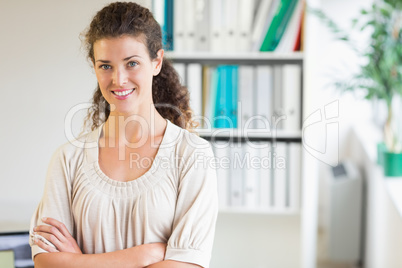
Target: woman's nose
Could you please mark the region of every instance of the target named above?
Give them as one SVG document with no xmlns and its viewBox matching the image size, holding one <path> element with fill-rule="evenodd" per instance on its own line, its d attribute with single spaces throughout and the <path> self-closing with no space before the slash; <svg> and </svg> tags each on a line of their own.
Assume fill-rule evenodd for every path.
<svg viewBox="0 0 402 268">
<path fill-rule="evenodd" d="M 117 86 L 122 86 L 126 84 L 128 80 L 128 75 L 126 71 L 127 70 L 121 69 L 116 69 L 113 76 L 113 83 Z"/>
</svg>

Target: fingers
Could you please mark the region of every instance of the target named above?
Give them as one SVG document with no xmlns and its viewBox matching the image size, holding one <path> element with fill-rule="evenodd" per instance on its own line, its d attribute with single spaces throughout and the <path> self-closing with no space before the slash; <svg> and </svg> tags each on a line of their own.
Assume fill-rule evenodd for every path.
<svg viewBox="0 0 402 268">
<path fill-rule="evenodd" d="M 54 219 L 50 218 L 44 218 L 41 220 L 45 223 L 50 224 L 48 225 L 40 225 L 34 228 L 34 232 L 53 244 L 57 249 L 61 249 L 62 243 L 64 243 L 68 240 L 64 234 L 66 230 L 66 227 L 60 222 Z M 45 245 L 44 241 L 39 241 L 41 242 Z M 69 234 L 67 230 L 68 236 Z"/>
<path fill-rule="evenodd" d="M 52 218 L 43 218 L 42 220 L 46 225 L 41 225 L 37 226 L 33 229 L 35 233 L 38 237 L 43 236 L 44 240 L 40 242 L 46 242 L 45 239 L 54 245 L 59 252 L 63 252 L 82 253 L 75 239 L 71 235 L 65 225 L 59 221 Z M 50 247 L 46 247 L 46 248 L 42 248 L 46 250 Z M 53 250 L 48 252 L 54 252 Z"/>
<path fill-rule="evenodd" d="M 34 241 L 36 245 L 45 250 L 52 253 L 57 252 L 59 252 L 56 248 L 50 245 L 49 245 L 43 241 L 38 237 L 36 237 Z"/>
<path fill-rule="evenodd" d="M 64 236 L 59 230 L 59 229 L 53 226 L 45 225 L 40 225 L 36 227 L 35 226 L 34 231 L 37 233 L 44 233 L 53 234 L 55 236 L 60 240 L 65 240 Z"/>
<path fill-rule="evenodd" d="M 43 232 L 36 232 L 34 233 L 42 237 L 51 243 L 57 248 L 60 249 L 61 244 L 62 246 L 62 241 L 58 238 L 55 235 Z M 42 242 L 44 242 L 43 240 Z"/>
<path fill-rule="evenodd" d="M 36 234 L 40 235 L 52 243 L 57 247 L 59 246 L 60 242 L 64 242 L 67 240 L 66 239 L 62 234 L 56 227 L 45 225 L 40 225 L 36 227 L 35 226 L 34 230 Z"/>
<path fill-rule="evenodd" d="M 44 218 L 41 220 L 45 223 L 55 227 L 59 230 L 64 237 L 71 237 L 71 235 L 70 233 L 62 222 L 55 220 L 57 219 L 49 218 Z"/>
</svg>

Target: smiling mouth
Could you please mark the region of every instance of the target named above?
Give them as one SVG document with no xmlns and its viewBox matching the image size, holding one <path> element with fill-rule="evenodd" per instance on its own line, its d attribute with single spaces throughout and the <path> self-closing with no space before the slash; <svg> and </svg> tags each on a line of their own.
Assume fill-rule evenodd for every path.
<svg viewBox="0 0 402 268">
<path fill-rule="evenodd" d="M 132 93 L 135 89 L 133 89 L 135 88 L 123 91 L 112 91 L 113 94 L 120 97 L 124 97 Z"/>
</svg>

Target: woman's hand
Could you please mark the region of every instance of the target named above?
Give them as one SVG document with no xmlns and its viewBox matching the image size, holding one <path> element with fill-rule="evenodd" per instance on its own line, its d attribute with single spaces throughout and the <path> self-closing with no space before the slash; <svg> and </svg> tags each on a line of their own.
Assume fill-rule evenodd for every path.
<svg viewBox="0 0 402 268">
<path fill-rule="evenodd" d="M 42 221 L 48 225 L 40 225 L 35 227 L 34 231 L 36 234 L 41 236 L 53 244 L 57 248 L 51 247 L 53 246 L 47 244 L 39 239 L 36 239 L 35 242 L 39 247 L 49 252 L 64 252 L 77 253 L 82 254 L 81 250 L 78 245 L 75 239 L 71 235 L 67 229 L 64 224 L 52 218 L 43 218 Z"/>
</svg>

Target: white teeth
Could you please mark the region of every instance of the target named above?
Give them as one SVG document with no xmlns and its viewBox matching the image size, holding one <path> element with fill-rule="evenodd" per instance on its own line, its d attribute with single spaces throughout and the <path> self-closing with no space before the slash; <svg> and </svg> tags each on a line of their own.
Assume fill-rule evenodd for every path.
<svg viewBox="0 0 402 268">
<path fill-rule="evenodd" d="M 117 92 L 119 91 L 113 91 L 114 94 L 120 96 L 125 96 L 129 94 L 135 90 L 133 89 L 129 89 L 131 90 L 121 91 Z"/>
</svg>

